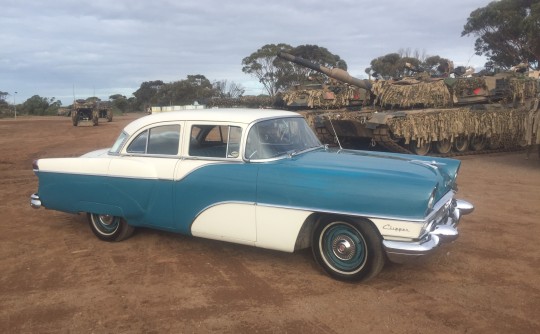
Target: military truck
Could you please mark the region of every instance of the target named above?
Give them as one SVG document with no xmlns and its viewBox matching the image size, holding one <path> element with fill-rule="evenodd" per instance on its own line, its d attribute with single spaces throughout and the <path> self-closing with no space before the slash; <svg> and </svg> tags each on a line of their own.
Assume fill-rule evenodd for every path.
<svg viewBox="0 0 540 334">
<path fill-rule="evenodd" d="M 350 75 L 312 63 L 304 59 L 281 52 L 277 55 L 282 58 L 325 74 L 333 79 L 355 88 L 369 90 L 370 98 L 363 101 L 363 108 L 359 110 L 351 109 L 351 100 L 334 101 L 331 108 L 326 108 L 315 100 L 302 112 L 323 142 L 351 147 L 360 142 L 369 142 L 390 151 L 423 155 L 430 154 L 446 156 L 517 149 L 521 148 L 525 143 L 526 123 L 528 114 L 538 109 L 538 80 L 515 73 L 503 73 L 493 76 L 432 78 L 424 74 L 399 80 L 379 81 L 371 82 L 350 77 Z M 284 99 L 292 109 L 297 109 L 294 102 L 302 98 L 303 92 L 294 88 L 284 93 Z"/>
<path fill-rule="evenodd" d="M 113 113 L 111 105 L 112 104 L 108 101 L 96 101 L 96 107 L 98 111 L 98 117 L 107 119 L 107 122 L 111 122 L 113 118 Z"/>
<path fill-rule="evenodd" d="M 98 122 L 99 114 L 96 105 L 95 101 L 89 101 L 82 99 L 78 99 L 73 102 L 71 111 L 71 115 L 73 126 L 78 126 L 84 124 L 90 124 L 94 126 L 98 126 Z"/>
<path fill-rule="evenodd" d="M 99 125 L 99 118 L 106 118 L 108 122 L 111 122 L 113 117 L 112 109 L 109 102 L 103 102 L 96 98 L 94 99 L 87 99 L 89 100 L 79 99 L 75 100 L 72 106 L 71 111 L 71 116 L 73 125 L 77 126 L 85 124 L 95 126 Z"/>
</svg>

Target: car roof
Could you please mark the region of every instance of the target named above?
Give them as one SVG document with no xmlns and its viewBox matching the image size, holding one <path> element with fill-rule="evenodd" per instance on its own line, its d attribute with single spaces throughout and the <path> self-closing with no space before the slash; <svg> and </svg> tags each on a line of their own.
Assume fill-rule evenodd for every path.
<svg viewBox="0 0 540 334">
<path fill-rule="evenodd" d="M 205 121 L 227 122 L 248 124 L 258 120 L 279 117 L 297 117 L 301 115 L 293 112 L 273 109 L 259 109 L 237 108 L 227 108 L 225 109 L 205 109 L 167 112 L 163 112 L 146 116 L 138 119 L 127 125 L 124 129 L 126 133 L 131 134 L 144 126 L 156 123 L 174 121 Z"/>
</svg>

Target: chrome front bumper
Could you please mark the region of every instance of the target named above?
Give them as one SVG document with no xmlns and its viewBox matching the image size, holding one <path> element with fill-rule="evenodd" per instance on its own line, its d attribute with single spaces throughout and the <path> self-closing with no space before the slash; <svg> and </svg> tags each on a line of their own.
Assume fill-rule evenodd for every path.
<svg viewBox="0 0 540 334">
<path fill-rule="evenodd" d="M 474 211 L 474 206 L 470 203 L 463 200 L 455 200 L 454 205 L 445 222 L 437 225 L 418 242 L 383 240 L 383 247 L 390 261 L 396 263 L 404 263 L 432 253 L 440 244 L 450 242 L 456 240 L 459 234 L 457 228 L 461 216 L 468 214 Z"/>
<path fill-rule="evenodd" d="M 41 201 L 38 195 L 36 194 L 32 194 L 30 197 L 30 203 L 31 207 L 35 209 L 39 209 L 41 206 Z"/>
</svg>

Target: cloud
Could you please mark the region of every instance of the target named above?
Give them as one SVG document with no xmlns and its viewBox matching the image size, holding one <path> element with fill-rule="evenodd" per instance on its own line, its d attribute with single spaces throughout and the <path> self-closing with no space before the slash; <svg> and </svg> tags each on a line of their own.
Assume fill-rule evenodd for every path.
<svg viewBox="0 0 540 334">
<path fill-rule="evenodd" d="M 75 1 L 62 0 L 53 2 L 21 1 L 4 4 L 0 19 L 0 39 L 4 42 L 0 52 L 0 91 L 12 93 L 18 91 L 17 99 L 22 102 L 33 95 L 60 98 L 64 104 L 70 104 L 74 94 L 78 97 L 87 97 L 95 94 L 105 99 L 118 93 L 129 96 L 145 81 L 160 80 L 167 82 L 185 79 L 189 74 L 203 74 L 211 81 L 227 79 L 246 86 L 248 94 L 261 94 L 263 90 L 256 80 L 241 71 L 241 60 L 267 43 L 285 43 L 295 46 L 306 44 L 313 44 L 325 47 L 346 61 L 353 76 L 365 76 L 364 70 L 374 58 L 403 49 L 409 49 L 452 59 L 458 65 L 469 64 L 480 68 L 486 60 L 480 57 L 472 57 L 474 41 L 473 37 L 460 37 L 463 26 L 472 10 L 488 5 L 488 0 L 429 1 L 421 0 L 402 2 L 386 0 L 373 1 L 353 0 L 324 1 L 320 0 L 230 1 L 201 0 L 197 1 L 95 1 L 82 3 Z"/>
</svg>

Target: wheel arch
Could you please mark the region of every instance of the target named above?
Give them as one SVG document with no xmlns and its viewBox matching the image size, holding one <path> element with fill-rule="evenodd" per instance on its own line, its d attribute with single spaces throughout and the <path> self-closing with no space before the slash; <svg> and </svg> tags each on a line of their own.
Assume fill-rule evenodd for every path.
<svg viewBox="0 0 540 334">
<path fill-rule="evenodd" d="M 313 234 L 317 226 L 331 221 L 340 220 L 346 222 L 360 224 L 369 224 L 377 234 L 382 243 L 383 238 L 378 228 L 369 218 L 361 216 L 354 216 L 339 214 L 319 212 L 315 212 L 306 218 L 297 236 L 294 251 L 311 247 Z"/>
<path fill-rule="evenodd" d="M 106 214 L 119 217 L 125 217 L 124 210 L 120 207 L 101 203 L 81 201 L 78 205 L 78 211 L 83 212 L 91 213 Z"/>
</svg>

